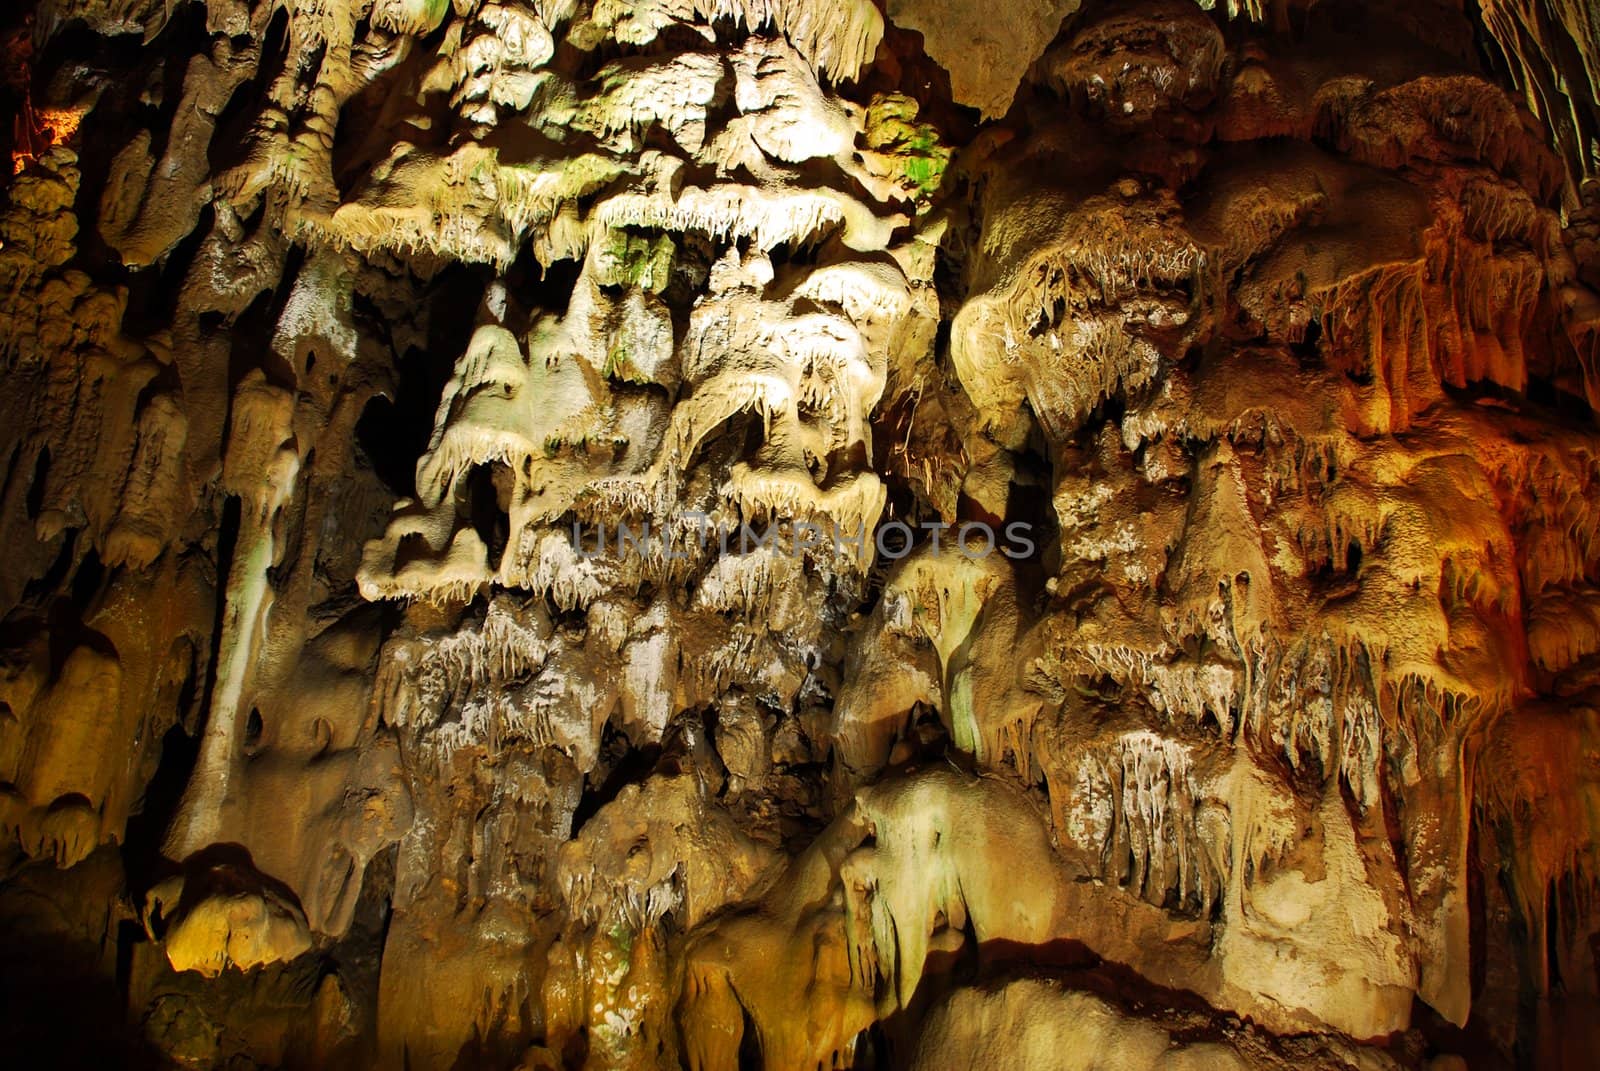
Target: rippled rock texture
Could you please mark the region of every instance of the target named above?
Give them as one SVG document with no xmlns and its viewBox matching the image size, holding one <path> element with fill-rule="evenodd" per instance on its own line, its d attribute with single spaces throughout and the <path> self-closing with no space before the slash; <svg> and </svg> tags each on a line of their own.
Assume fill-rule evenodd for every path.
<svg viewBox="0 0 1600 1071">
<path fill-rule="evenodd" d="M 7 12 L 0 226 L 0 957 L 0 1047 L 21 1066 L 625 1069 L 1585 1067 L 1600 1040 L 1600 158 L 1600 17 L 1585 0 L 1383 3 L 1158 0 L 40 0 Z"/>
</svg>

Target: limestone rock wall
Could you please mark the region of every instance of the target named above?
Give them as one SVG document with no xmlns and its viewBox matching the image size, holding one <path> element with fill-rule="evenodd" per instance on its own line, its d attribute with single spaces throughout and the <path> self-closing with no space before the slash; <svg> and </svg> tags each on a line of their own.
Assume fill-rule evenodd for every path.
<svg viewBox="0 0 1600 1071">
<path fill-rule="evenodd" d="M 0 955 L 0 1045 L 39 1066 L 807 1069 L 825 1067 L 1133 1067 L 1583 1067 L 1600 1041 L 1600 916 L 1600 189 L 1599 30 L 1585 3 L 972 3 L 852 0 L 40 0 L 5 16 L 8 175 L 0 180 Z"/>
</svg>

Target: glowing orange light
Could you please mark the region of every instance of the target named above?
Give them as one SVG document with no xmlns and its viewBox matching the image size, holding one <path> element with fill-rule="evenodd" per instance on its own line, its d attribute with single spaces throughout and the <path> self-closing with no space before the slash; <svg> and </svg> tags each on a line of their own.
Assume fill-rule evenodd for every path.
<svg viewBox="0 0 1600 1071">
<path fill-rule="evenodd" d="M 75 109 L 48 108 L 36 110 L 24 106 L 23 114 L 18 117 L 19 125 L 27 124 L 26 137 L 18 137 L 18 146 L 12 153 L 13 173 L 20 173 L 28 162 L 36 159 L 52 146 L 63 143 L 75 134 L 82 120 L 82 113 Z"/>
</svg>

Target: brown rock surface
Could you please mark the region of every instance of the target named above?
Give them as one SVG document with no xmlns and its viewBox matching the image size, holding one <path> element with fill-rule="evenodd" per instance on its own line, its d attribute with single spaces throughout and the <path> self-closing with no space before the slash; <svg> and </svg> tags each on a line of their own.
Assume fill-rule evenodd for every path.
<svg viewBox="0 0 1600 1071">
<path fill-rule="evenodd" d="M 0 14 L 6 171 L 0 185 L 0 1051 L 19 1066 L 722 1069 L 1590 1067 L 1600 1036 L 1600 117 L 1600 21 L 1583 0 L 1457 2 L 804 0 L 37 0 Z"/>
</svg>

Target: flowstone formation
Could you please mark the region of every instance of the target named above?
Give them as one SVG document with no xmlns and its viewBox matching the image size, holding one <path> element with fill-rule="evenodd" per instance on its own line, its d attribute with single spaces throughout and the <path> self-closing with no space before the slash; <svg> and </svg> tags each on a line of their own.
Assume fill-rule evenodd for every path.
<svg viewBox="0 0 1600 1071">
<path fill-rule="evenodd" d="M 1596 12 L 1577 0 L 1454 3 L 866 0 L 41 0 L 6 15 L 0 208 L 0 533 L 0 825 L 1 1045 L 25 1066 L 595 1069 L 1588 1067 L 1600 1038 L 1600 45 Z"/>
</svg>

